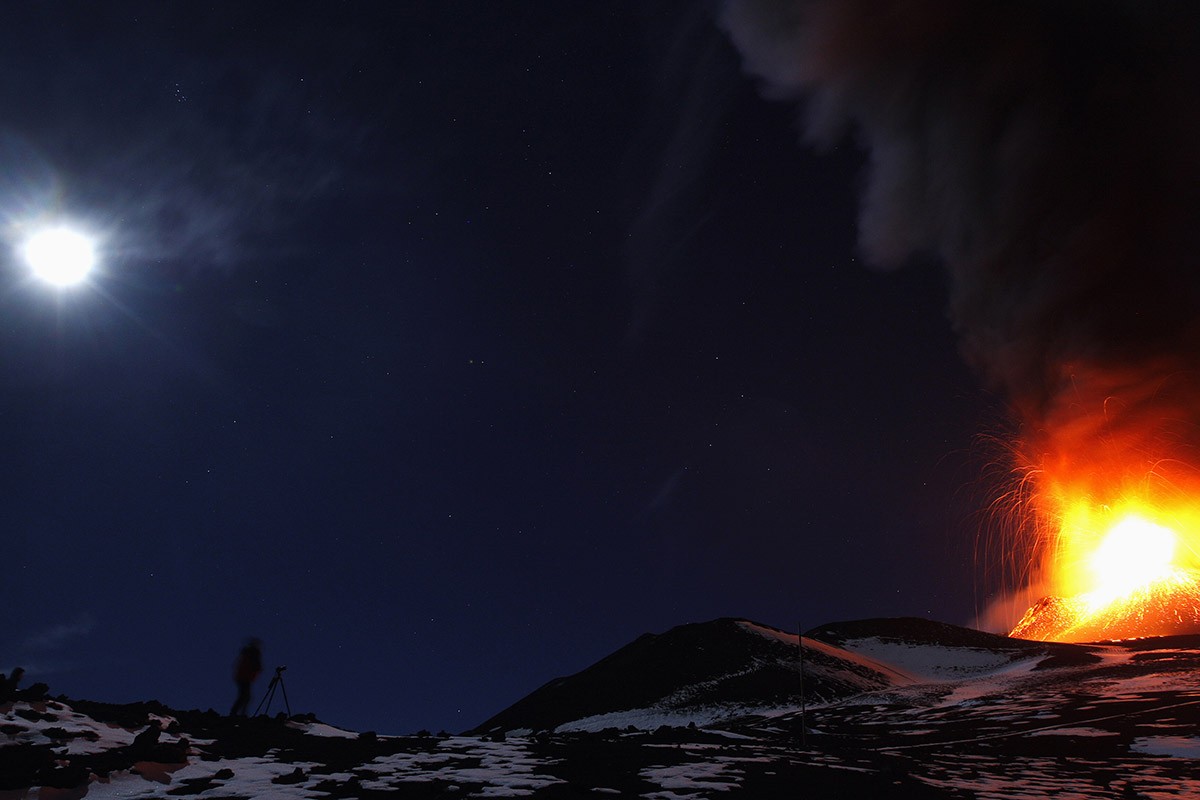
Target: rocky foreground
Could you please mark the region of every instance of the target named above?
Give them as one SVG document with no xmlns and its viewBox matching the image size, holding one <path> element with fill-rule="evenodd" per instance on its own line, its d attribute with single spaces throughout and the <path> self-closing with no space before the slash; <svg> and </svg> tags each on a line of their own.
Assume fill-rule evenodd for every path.
<svg viewBox="0 0 1200 800">
<path fill-rule="evenodd" d="M 1094 645 L 1053 645 L 1009 639 L 919 620 L 878 620 L 823 626 L 804 635 L 804 675 L 798 636 L 744 621 L 718 620 L 639 640 L 578 675 L 557 679 L 467 735 L 384 736 L 340 730 L 309 717 L 233 720 L 211 712 L 177 711 L 155 703 L 118 706 L 63 698 L 25 696 L 0 704 L 0 798 L 202 797 L 213 798 L 536 797 L 758 798 L 833 797 L 1033 798 L 1200 797 L 1200 637 L 1176 637 Z M 599 702 L 595 692 L 615 680 Z"/>
</svg>

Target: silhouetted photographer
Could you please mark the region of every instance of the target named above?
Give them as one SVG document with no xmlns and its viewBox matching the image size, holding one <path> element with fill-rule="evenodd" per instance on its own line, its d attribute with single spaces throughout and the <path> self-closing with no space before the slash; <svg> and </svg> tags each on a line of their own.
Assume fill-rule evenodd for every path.
<svg viewBox="0 0 1200 800">
<path fill-rule="evenodd" d="M 238 689 L 238 693 L 230 712 L 230 716 L 245 716 L 250 699 L 250 687 L 262 671 L 261 640 L 252 637 L 240 651 L 234 667 L 234 680 Z"/>
</svg>

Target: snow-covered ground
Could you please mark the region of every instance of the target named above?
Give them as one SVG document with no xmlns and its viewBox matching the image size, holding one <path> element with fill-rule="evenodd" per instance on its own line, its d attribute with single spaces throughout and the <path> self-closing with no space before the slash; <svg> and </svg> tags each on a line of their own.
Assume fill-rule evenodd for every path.
<svg viewBox="0 0 1200 800">
<path fill-rule="evenodd" d="M 1200 638 L 1048 650 L 1024 646 L 956 645 L 891 635 L 848 636 L 837 645 L 804 638 L 813 669 L 847 669 L 891 676 L 889 682 L 855 695 L 801 707 L 774 698 L 757 704 L 746 698 L 715 704 L 709 691 L 700 703 L 610 710 L 538 733 L 527 730 L 502 736 L 442 736 L 380 737 L 343 730 L 311 719 L 233 721 L 215 714 L 48 699 L 0 703 L 0 800 L 202 797 L 343 798 L 375 795 L 485 797 L 631 796 L 669 800 L 700 798 L 825 796 L 1029 798 L 1200 797 Z M 744 630 L 797 648 L 798 637 L 747 623 Z M 673 696 L 689 696 L 684 685 Z"/>
</svg>

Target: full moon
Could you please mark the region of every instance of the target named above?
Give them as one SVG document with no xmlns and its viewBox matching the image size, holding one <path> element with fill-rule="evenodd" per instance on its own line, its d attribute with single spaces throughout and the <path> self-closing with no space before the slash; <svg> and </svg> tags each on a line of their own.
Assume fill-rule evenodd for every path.
<svg viewBox="0 0 1200 800">
<path fill-rule="evenodd" d="M 55 286 L 66 287 L 78 284 L 85 280 L 95 264 L 95 252 L 93 240 L 77 231 L 64 227 L 54 227 L 40 230 L 27 239 L 21 249 L 22 254 L 35 276 Z"/>
</svg>

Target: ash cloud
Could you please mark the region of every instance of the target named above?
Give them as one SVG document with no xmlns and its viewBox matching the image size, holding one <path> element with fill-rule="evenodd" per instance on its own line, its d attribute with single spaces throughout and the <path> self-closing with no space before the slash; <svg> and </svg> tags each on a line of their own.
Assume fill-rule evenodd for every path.
<svg viewBox="0 0 1200 800">
<path fill-rule="evenodd" d="M 1200 379 L 1195 358 L 1200 352 L 1200 51 L 1200 12 L 1192 3 L 1085 2 L 1081 0 L 730 0 L 721 21 L 769 97 L 800 102 L 807 141 L 825 146 L 851 134 L 869 153 L 859 228 L 861 249 L 879 267 L 896 267 L 915 254 L 938 256 L 952 275 L 951 314 L 967 359 L 1009 397 L 1021 420 L 1025 467 L 1071 466 L 1082 442 L 1091 443 L 1089 459 L 1140 460 L 1139 468 L 1153 469 L 1168 458 L 1200 463 Z"/>
</svg>

